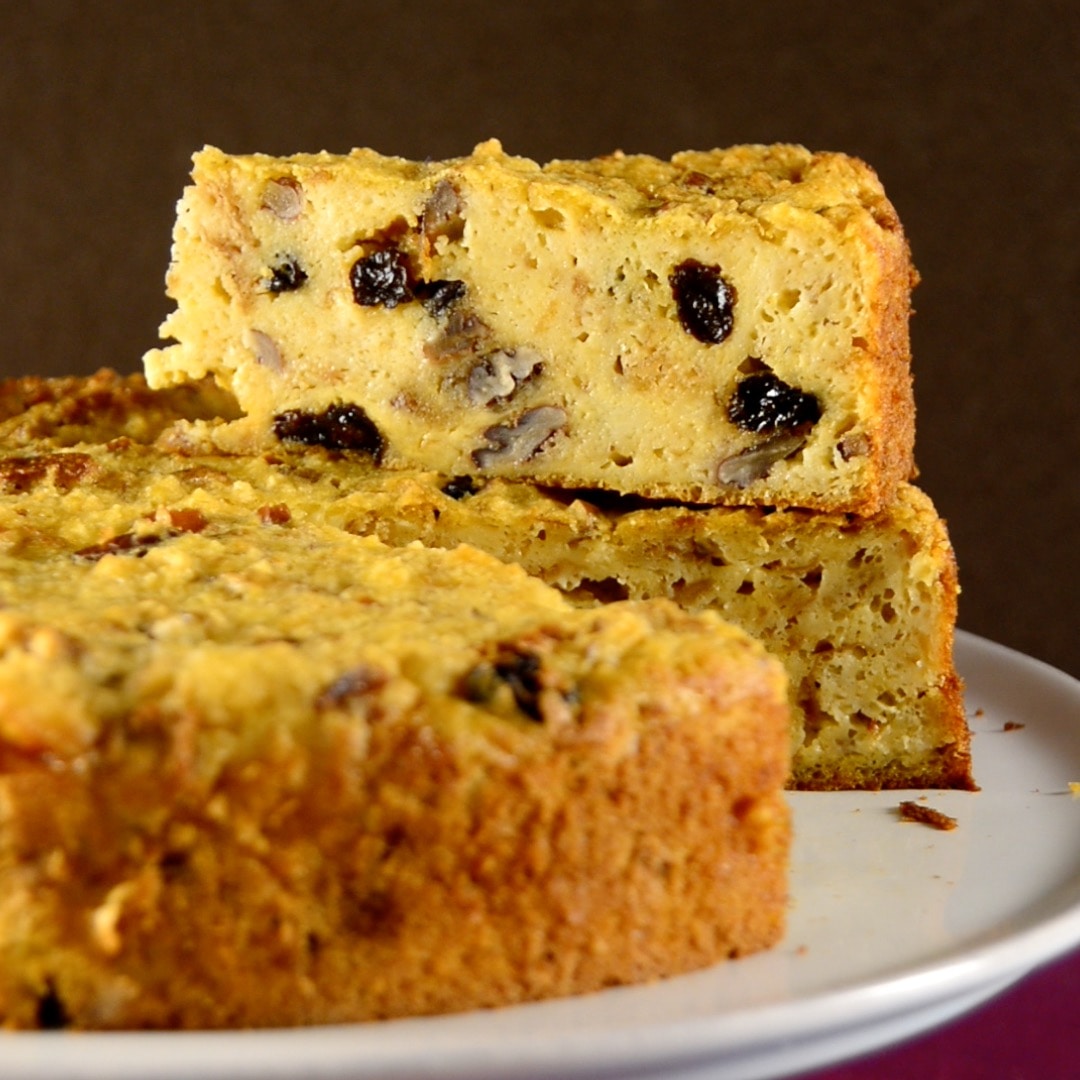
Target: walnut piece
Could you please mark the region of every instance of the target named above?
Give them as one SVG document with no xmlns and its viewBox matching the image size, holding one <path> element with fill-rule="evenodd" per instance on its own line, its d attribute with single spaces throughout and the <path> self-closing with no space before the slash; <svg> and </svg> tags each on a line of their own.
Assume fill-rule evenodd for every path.
<svg viewBox="0 0 1080 1080">
<path fill-rule="evenodd" d="M 290 177 L 282 177 L 267 184 L 264 190 L 262 205 L 282 221 L 290 222 L 298 218 L 303 211 L 304 199 L 299 183 Z"/>
<path fill-rule="evenodd" d="M 503 465 L 515 465 L 524 463 L 541 451 L 544 446 L 567 423 L 567 415 L 564 409 L 554 406 L 542 406 L 525 411 L 512 423 L 495 425 L 484 432 L 484 436 L 489 442 L 489 446 L 475 450 L 472 455 L 475 464 L 482 469 Z"/>
<path fill-rule="evenodd" d="M 753 482 L 765 478 L 774 464 L 795 454 L 806 442 L 806 434 L 791 433 L 776 435 L 738 454 L 721 461 L 716 472 L 719 483 L 744 488 Z"/>
<path fill-rule="evenodd" d="M 460 193 L 449 180 L 443 179 L 436 184 L 424 207 L 421 217 L 421 228 L 425 239 L 429 246 L 433 246 L 436 239 L 441 236 L 445 237 L 450 241 L 459 241 L 464 233 L 463 201 Z"/>
<path fill-rule="evenodd" d="M 245 334 L 243 343 L 253 354 L 258 365 L 276 374 L 282 373 L 285 366 L 280 350 L 274 340 L 268 334 L 256 329 L 248 329 Z"/>
<path fill-rule="evenodd" d="M 516 349 L 499 349 L 483 358 L 470 371 L 468 382 L 468 397 L 471 404 L 479 406 L 489 405 L 510 397 L 521 383 L 533 376 L 539 369 L 542 361 L 539 353 L 527 346 Z"/>
</svg>

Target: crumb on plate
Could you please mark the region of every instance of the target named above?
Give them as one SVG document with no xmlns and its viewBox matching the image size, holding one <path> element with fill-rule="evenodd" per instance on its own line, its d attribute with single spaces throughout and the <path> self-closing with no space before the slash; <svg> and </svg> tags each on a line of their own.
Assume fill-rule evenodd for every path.
<svg viewBox="0 0 1080 1080">
<path fill-rule="evenodd" d="M 898 808 L 901 820 L 922 823 L 943 831 L 954 830 L 957 826 L 956 819 L 940 811 L 913 801 L 903 801 Z"/>
</svg>

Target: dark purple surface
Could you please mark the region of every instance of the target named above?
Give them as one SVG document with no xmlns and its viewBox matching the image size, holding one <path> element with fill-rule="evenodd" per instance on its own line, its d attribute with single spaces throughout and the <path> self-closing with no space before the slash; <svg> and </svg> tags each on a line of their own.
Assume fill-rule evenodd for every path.
<svg viewBox="0 0 1080 1080">
<path fill-rule="evenodd" d="M 1072 1080 L 1080 1076 L 1080 950 L 1032 975 L 972 1013 L 926 1035 L 859 1060 L 804 1074 L 802 1080 L 1003 1080 Z"/>
</svg>

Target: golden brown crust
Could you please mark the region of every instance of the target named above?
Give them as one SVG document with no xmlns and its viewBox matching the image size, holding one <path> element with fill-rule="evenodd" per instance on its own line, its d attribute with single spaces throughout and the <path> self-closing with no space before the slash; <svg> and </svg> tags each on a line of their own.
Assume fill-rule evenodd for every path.
<svg viewBox="0 0 1080 1080">
<path fill-rule="evenodd" d="M 49 378 L 27 376 L 0 381 L 0 444 L 8 449 L 45 439 L 59 448 L 84 442 L 99 443 L 122 437 L 141 443 L 151 443 L 167 427 L 180 420 L 193 421 L 236 417 L 236 403 L 208 380 L 161 391 L 150 391 L 141 373 L 123 376 L 104 368 L 92 375 Z"/>
<path fill-rule="evenodd" d="M 911 292 L 918 277 L 911 265 L 906 241 L 898 219 L 894 215 L 892 228 L 893 242 L 879 244 L 882 277 L 889 283 L 873 293 L 874 325 L 880 335 L 872 351 L 880 357 L 879 382 L 880 403 L 878 407 L 880 426 L 874 437 L 881 440 L 873 455 L 879 462 L 879 478 L 874 490 L 861 506 L 850 508 L 858 513 L 873 514 L 887 507 L 901 483 L 912 480 L 916 473 L 914 454 L 915 440 L 915 415 L 910 342 Z"/>
<path fill-rule="evenodd" d="M 789 768 L 783 671 L 753 641 L 709 616 L 693 616 L 662 602 L 577 611 L 542 583 L 473 549 L 390 548 L 292 512 L 263 514 L 265 492 L 248 487 L 249 501 L 220 498 L 238 486 L 210 463 L 171 458 L 177 468 L 145 487 L 133 462 L 155 460 L 155 451 L 122 440 L 49 455 L 94 458 L 95 483 L 65 489 L 55 466 L 0 505 L 0 1023 L 13 1027 L 236 1027 L 348 1021 L 500 1005 L 671 975 L 776 943 L 784 925 L 789 818 L 781 790 Z M 131 501 L 152 489 L 157 506 Z"/>
<path fill-rule="evenodd" d="M 356 533 L 372 533 L 389 543 L 453 546 L 464 541 L 526 568 L 580 603 L 663 596 L 691 609 L 712 608 L 762 641 L 785 662 L 790 678 L 793 722 L 794 785 L 801 788 L 972 787 L 970 739 L 952 651 L 959 585 L 947 529 L 924 494 L 905 484 L 888 509 L 873 517 L 662 505 L 615 499 L 598 492 L 560 493 L 518 483 L 453 480 L 428 473 L 381 471 L 345 455 L 281 451 L 265 459 L 199 454 L 194 431 L 165 433 L 163 450 L 74 448 L 93 465 L 70 504 L 85 506 L 66 528 L 78 531 L 82 547 L 106 539 L 81 527 L 121 490 L 127 515 L 115 512 L 115 532 L 129 531 L 164 503 L 176 509 L 214 498 L 274 518 L 323 521 Z M 18 475 L 44 474 L 31 449 L 47 460 L 58 452 L 48 439 L 21 445 Z M 167 448 L 175 441 L 185 449 L 181 456 Z"/>
<path fill-rule="evenodd" d="M 374 728 L 364 761 L 358 760 L 346 718 L 332 716 L 307 752 L 227 767 L 210 792 L 186 765 L 185 731 L 166 717 L 141 717 L 138 744 L 116 745 L 86 781 L 39 769 L 0 781 L 7 802 L 6 832 L 18 837 L 19 888 L 5 888 L 8 909 L 19 903 L 30 932 L 48 936 L 48 950 L 31 936 L 22 958 L 9 941 L 0 986 L 0 1012 L 9 1026 L 36 1026 L 44 1000 L 73 1027 L 237 1027 L 350 1021 L 495 1006 L 655 979 L 773 944 L 782 932 L 787 897 L 780 867 L 787 848 L 787 810 L 776 791 L 783 778 L 776 757 L 746 734 L 774 727 L 776 701 L 751 689 L 733 719 L 740 721 L 735 739 L 717 742 L 707 716 L 676 715 L 662 682 L 641 701 L 647 724 L 634 755 L 617 760 L 587 742 L 539 748 L 515 739 L 516 759 L 481 773 L 459 744 L 431 732 L 419 715 Z M 285 775 L 306 777 L 290 790 Z M 45 810 L 62 806 L 63 822 Z"/>
</svg>

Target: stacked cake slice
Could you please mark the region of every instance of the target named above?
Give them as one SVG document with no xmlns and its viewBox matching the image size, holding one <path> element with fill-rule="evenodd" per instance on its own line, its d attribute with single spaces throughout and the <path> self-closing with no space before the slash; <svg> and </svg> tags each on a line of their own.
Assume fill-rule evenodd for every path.
<svg viewBox="0 0 1080 1080">
<path fill-rule="evenodd" d="M 238 400 L 239 418 L 189 426 L 189 445 L 247 453 L 313 445 L 368 462 L 387 485 L 379 512 L 356 511 L 348 527 L 446 545 L 466 541 L 513 560 L 581 600 L 665 596 L 693 609 L 712 607 L 771 645 L 791 675 L 793 782 L 798 787 L 971 786 L 968 732 L 951 655 L 958 580 L 945 528 L 926 496 L 912 487 L 914 415 L 908 328 L 913 271 L 901 225 L 875 174 L 860 161 L 790 146 L 746 146 L 661 160 L 619 154 L 589 162 L 556 161 L 540 167 L 489 142 L 464 159 L 418 164 L 358 150 L 347 156 L 230 157 L 210 148 L 195 156 L 194 182 L 180 202 L 168 283 L 177 307 L 162 329 L 177 342 L 145 357 L 149 381 L 163 388 L 210 376 Z M 408 509 L 394 508 L 410 470 L 434 474 L 417 477 Z M 461 501 L 450 514 L 437 507 L 437 479 Z"/>
<path fill-rule="evenodd" d="M 716 504 L 794 505 L 832 511 L 873 512 L 883 507 L 912 469 L 913 417 L 907 334 L 912 267 L 895 213 L 870 169 L 848 157 L 781 145 L 678 155 L 669 162 L 618 154 L 592 162 L 553 162 L 542 168 L 489 142 L 463 160 L 418 164 L 357 150 L 348 156 L 230 157 L 210 148 L 195 156 L 194 182 L 180 202 L 168 288 L 178 304 L 161 331 L 177 343 L 146 357 L 147 376 L 157 387 L 211 374 L 238 399 L 243 417 L 214 434 L 220 446 L 251 451 L 293 439 L 367 451 L 386 467 L 417 466 L 447 473 L 521 478 L 543 483 Z"/>
<path fill-rule="evenodd" d="M 188 417 L 206 417 L 216 402 L 212 385 L 148 392 L 140 378 L 102 374 L 89 380 L 9 383 L 0 397 L 0 438 L 9 453 L 0 463 L 0 482 L 12 509 L 26 506 L 18 497 L 44 484 L 64 491 L 66 511 L 86 546 L 138 531 L 162 513 L 208 513 L 207 500 L 249 515 L 326 525 L 400 546 L 415 542 L 449 549 L 464 543 L 520 565 L 580 605 L 664 597 L 691 611 L 713 610 L 760 641 L 786 665 L 791 701 L 792 787 L 820 789 L 970 785 L 961 695 L 952 660 L 957 574 L 946 530 L 926 495 L 904 483 L 888 508 L 867 518 L 797 510 L 641 504 L 592 492 L 588 498 L 518 481 L 463 482 L 422 470 L 387 471 L 348 455 L 295 445 L 252 456 L 192 452 Z"/>
<path fill-rule="evenodd" d="M 907 330 L 913 273 L 901 227 L 873 172 L 851 158 L 785 146 L 536 165 L 489 143 L 457 161 L 414 163 L 360 151 L 279 159 L 202 151 L 180 206 L 168 286 L 177 303 L 143 376 L 16 380 L 0 386 L 0 1024 L 13 1027 L 210 1027 L 355 1021 L 526 1001 L 670 975 L 776 944 L 784 930 L 790 826 L 783 788 L 972 787 L 968 735 L 952 653 L 958 583 L 948 536 L 929 499 L 910 484 L 914 422 Z"/>
</svg>

